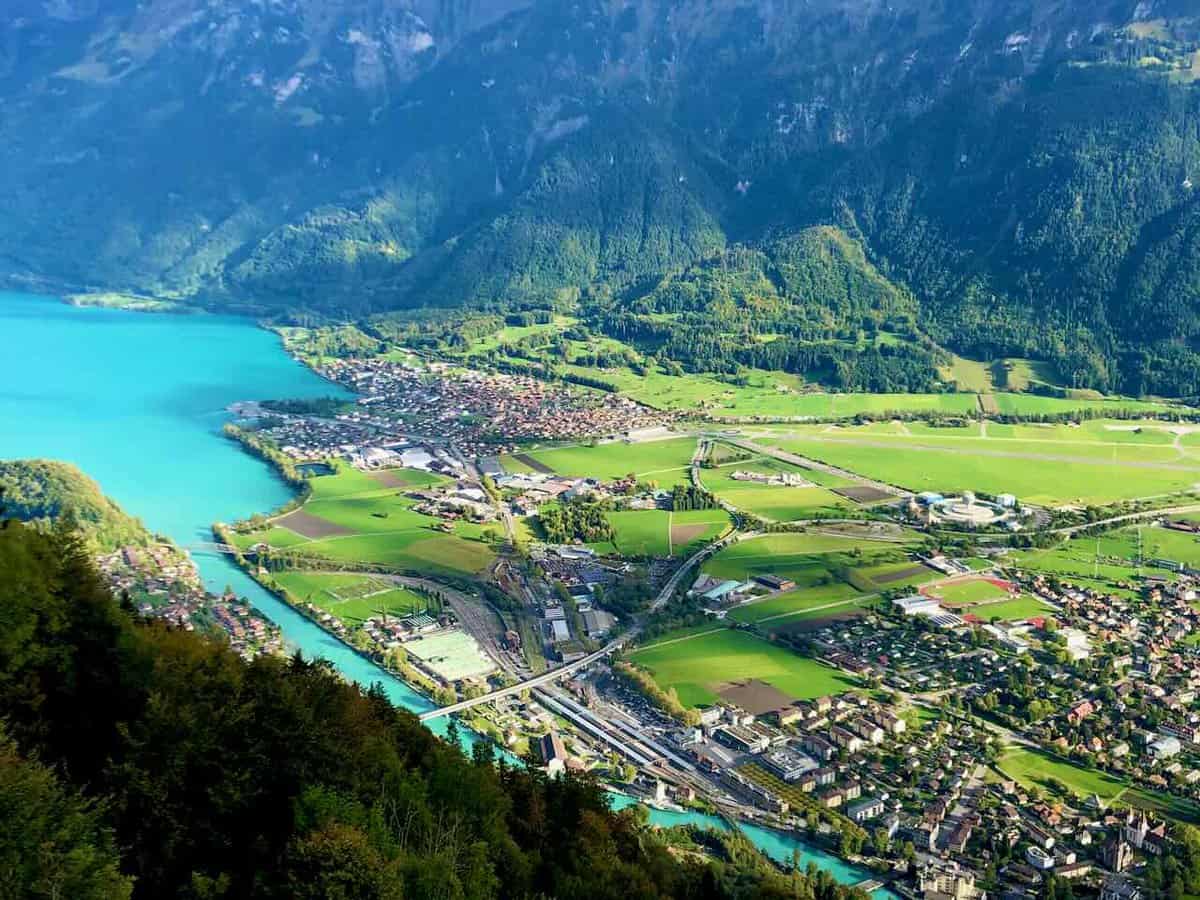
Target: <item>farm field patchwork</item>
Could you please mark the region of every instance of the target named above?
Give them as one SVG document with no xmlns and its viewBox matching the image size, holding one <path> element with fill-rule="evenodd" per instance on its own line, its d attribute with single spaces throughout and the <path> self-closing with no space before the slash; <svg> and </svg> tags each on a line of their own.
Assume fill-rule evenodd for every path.
<svg viewBox="0 0 1200 900">
<path fill-rule="evenodd" d="M 495 558 L 492 550 L 482 538 L 486 527 L 461 522 L 452 534 L 437 530 L 438 520 L 412 511 L 414 501 L 395 488 L 381 485 L 378 472 L 369 474 L 341 466 L 335 474 L 311 479 L 311 498 L 302 508 L 284 516 L 259 531 L 235 537 L 243 549 L 261 541 L 300 557 L 309 555 L 338 562 L 372 564 L 402 570 L 412 569 L 466 575 L 480 572 Z M 440 477 L 410 470 L 392 470 L 392 476 L 423 485 L 444 481 Z"/>
<path fill-rule="evenodd" d="M 674 690 L 684 705 L 693 707 L 717 703 L 719 690 L 729 683 L 754 679 L 762 681 L 795 699 L 808 699 L 842 692 L 857 685 L 845 675 L 816 661 L 799 655 L 744 632 L 725 630 L 673 642 L 666 636 L 655 646 L 635 651 L 629 656 L 633 662 L 649 671 L 663 690 Z"/>
<path fill-rule="evenodd" d="M 614 528 L 615 535 L 612 542 L 591 545 L 598 553 L 613 552 L 623 556 L 634 557 L 648 556 L 663 557 L 684 555 L 725 532 L 732 525 L 729 516 L 723 509 L 673 512 L 661 510 L 635 510 L 610 512 L 605 515 Z"/>
</svg>

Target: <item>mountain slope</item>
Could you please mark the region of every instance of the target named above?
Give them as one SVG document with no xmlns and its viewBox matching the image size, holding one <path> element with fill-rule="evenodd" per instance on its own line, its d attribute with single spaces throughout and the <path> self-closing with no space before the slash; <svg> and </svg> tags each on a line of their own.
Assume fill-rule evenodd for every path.
<svg viewBox="0 0 1200 900">
<path fill-rule="evenodd" d="M 284 0 L 260 6 L 225 0 L 22 0 L 0 30 L 0 121 L 9 139 L 0 150 L 0 271 L 10 282 L 142 291 L 225 305 L 318 307 L 352 313 L 431 305 L 587 304 L 596 295 L 634 301 L 660 281 L 737 243 L 760 250 L 813 226 L 836 225 L 859 243 L 883 275 L 907 286 L 917 299 L 923 328 L 936 340 L 963 353 L 1033 355 L 1054 359 L 1075 382 L 1101 387 L 1197 394 L 1193 187 L 1200 155 L 1195 79 L 1200 78 L 1200 18 L 1186 0 L 572 0 Z"/>
</svg>

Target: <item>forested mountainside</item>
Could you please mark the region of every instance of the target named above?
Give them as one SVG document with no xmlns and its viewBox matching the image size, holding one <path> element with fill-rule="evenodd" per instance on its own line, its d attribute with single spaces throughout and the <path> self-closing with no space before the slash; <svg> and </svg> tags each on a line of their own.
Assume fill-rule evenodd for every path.
<svg viewBox="0 0 1200 900">
<path fill-rule="evenodd" d="M 136 619 L 107 593 L 78 534 L 62 524 L 43 532 L 11 520 L 0 525 L 0 829 L 0 891 L 5 897 L 116 900 L 120 898 L 287 898 L 293 900 L 428 898 L 784 898 L 844 900 L 865 895 L 837 885 L 828 875 L 782 874 L 738 838 L 676 834 L 670 841 L 646 829 L 637 811 L 610 813 L 604 789 L 589 779 L 571 776 L 555 780 L 521 766 L 496 766 L 483 748 L 471 758 L 439 739 L 377 692 L 364 694 L 321 663 L 265 657 L 248 664 L 221 642 Z"/>
<path fill-rule="evenodd" d="M 11 516 L 30 523 L 36 528 L 48 530 L 61 518 L 73 521 L 93 549 L 111 551 L 119 547 L 145 544 L 152 537 L 140 521 L 124 512 L 116 503 L 104 495 L 98 484 L 73 465 L 49 460 L 0 461 L 0 516 Z"/>
<path fill-rule="evenodd" d="M 227 306 L 319 309 L 346 315 L 428 306 L 553 307 L 582 313 L 598 324 L 678 303 L 679 287 L 762 255 L 771 290 L 740 284 L 730 297 L 744 321 L 785 320 L 802 353 L 817 327 L 835 341 L 890 318 L 919 323 L 921 337 L 969 356 L 1034 356 L 1056 362 L 1068 383 L 1129 392 L 1200 393 L 1197 173 L 1200 158 L 1200 13 L 1189 0 L 374 0 L 285 0 L 263 5 L 231 0 L 19 0 L 7 8 L 0 43 L 0 273 L 10 282 L 70 289 L 135 291 Z M 907 300 L 886 310 L 774 276 L 781 247 L 792 260 L 828 250 L 830 228 L 866 279 Z"/>
</svg>

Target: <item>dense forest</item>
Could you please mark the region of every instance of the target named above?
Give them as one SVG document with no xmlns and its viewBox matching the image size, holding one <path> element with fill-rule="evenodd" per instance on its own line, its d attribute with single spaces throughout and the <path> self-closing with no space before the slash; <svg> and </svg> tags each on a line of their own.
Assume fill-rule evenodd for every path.
<svg viewBox="0 0 1200 900">
<path fill-rule="evenodd" d="M 45 529 L 61 517 L 73 518 L 95 550 L 111 550 L 118 547 L 145 544 L 151 537 L 140 521 L 124 512 L 116 503 L 104 495 L 99 485 L 73 465 L 45 460 L 22 460 L 18 461 L 0 461 L 0 500 L 10 515 Z"/>
<path fill-rule="evenodd" d="M 483 743 L 470 756 L 436 737 L 382 696 L 345 683 L 325 665 L 300 659 L 266 658 L 247 663 L 216 641 L 137 619 L 108 594 L 77 531 L 65 524 L 40 530 L 9 519 L 0 531 L 0 813 L 0 896 L 25 899 L 262 898 L 369 900 L 373 898 L 664 897 L 789 897 L 837 900 L 850 893 L 824 877 L 779 873 L 736 843 L 705 838 L 713 863 L 669 853 L 667 837 L 647 831 L 637 811 L 610 813 L 604 789 L 583 776 L 552 780 L 522 765 L 498 765 Z"/>
</svg>

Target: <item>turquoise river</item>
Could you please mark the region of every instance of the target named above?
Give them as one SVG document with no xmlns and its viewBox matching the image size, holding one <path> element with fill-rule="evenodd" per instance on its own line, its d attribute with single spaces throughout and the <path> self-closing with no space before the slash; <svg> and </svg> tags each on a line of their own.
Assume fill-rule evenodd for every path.
<svg viewBox="0 0 1200 900">
<path fill-rule="evenodd" d="M 288 356 L 275 335 L 244 320 L 224 317 L 159 315 L 69 306 L 51 298 L 0 292 L 0 339 L 8 375 L 0 386 L 0 458 L 50 458 L 74 463 L 98 481 L 106 492 L 153 529 L 190 549 L 207 584 L 216 591 L 230 585 L 280 626 L 289 644 L 309 656 L 326 658 L 348 678 L 364 685 L 380 682 L 396 704 L 419 712 L 432 705 L 400 681 L 352 651 L 261 588 L 222 555 L 205 546 L 212 541 L 209 525 L 275 509 L 290 498 L 289 490 L 264 463 L 246 454 L 221 434 L 228 406 L 238 400 L 330 396 L 340 391 Z M 746 824 L 745 833 L 767 854 L 788 862 L 797 851 L 804 865 L 812 862 L 847 884 L 867 878 L 865 872 L 782 834 Z M 719 818 L 651 809 L 651 820 L 661 825 L 697 823 L 726 827 Z"/>
</svg>

